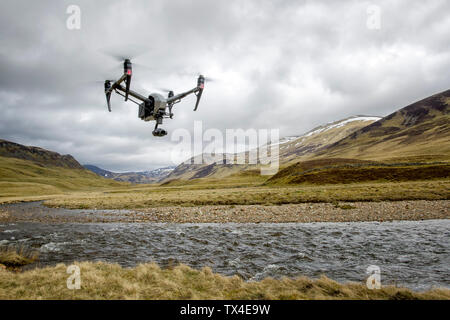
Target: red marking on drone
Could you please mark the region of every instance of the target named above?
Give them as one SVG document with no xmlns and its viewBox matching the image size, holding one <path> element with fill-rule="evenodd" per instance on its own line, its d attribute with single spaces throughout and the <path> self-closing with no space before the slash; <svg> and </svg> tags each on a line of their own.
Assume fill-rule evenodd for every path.
<svg viewBox="0 0 450 320">
<path fill-rule="evenodd" d="M 127 70 L 127 75 L 131 75 L 132 74 L 132 70 Z"/>
<path fill-rule="evenodd" d="M 200 88 L 203 89 L 204 89 L 204 84 L 200 84 Z"/>
</svg>

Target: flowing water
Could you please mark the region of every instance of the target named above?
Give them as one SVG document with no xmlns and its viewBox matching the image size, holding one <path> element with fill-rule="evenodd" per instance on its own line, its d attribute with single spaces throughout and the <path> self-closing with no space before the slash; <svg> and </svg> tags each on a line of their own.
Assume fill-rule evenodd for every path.
<svg viewBox="0 0 450 320">
<path fill-rule="evenodd" d="M 334 223 L 286 224 L 182 224 L 158 223 L 77 223 L 49 224 L 25 222 L 0 224 L 0 245 L 15 245 L 36 248 L 40 251 L 38 266 L 53 265 L 60 262 L 68 263 L 87 260 L 113 262 L 129 267 L 144 262 L 156 262 L 163 267 L 183 263 L 196 268 L 210 266 L 214 271 L 224 275 L 239 275 L 247 280 L 258 280 L 266 277 L 299 276 L 319 277 L 322 273 L 337 281 L 363 281 L 367 277 L 366 270 L 369 265 L 376 265 L 381 268 L 381 284 L 395 284 L 418 290 L 434 287 L 450 287 L 450 220 L 430 220 L 426 221 Z"/>
</svg>

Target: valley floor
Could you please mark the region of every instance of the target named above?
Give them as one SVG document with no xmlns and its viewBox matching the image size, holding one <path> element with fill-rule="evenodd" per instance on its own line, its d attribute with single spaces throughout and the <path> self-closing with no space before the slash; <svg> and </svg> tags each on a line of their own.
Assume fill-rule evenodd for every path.
<svg viewBox="0 0 450 320">
<path fill-rule="evenodd" d="M 228 182 L 207 180 L 179 186 L 149 185 L 132 185 L 92 190 L 66 192 L 62 194 L 10 196 L 0 196 L 0 221 L 12 222 L 19 221 L 30 221 L 48 223 L 83 222 L 163 222 L 186 223 L 246 223 L 327 222 L 378 221 L 438 219 L 450 219 L 450 199 L 449 178 L 395 182 L 384 181 L 338 184 L 264 185 L 259 182 L 245 185 L 240 181 Z"/>
</svg>

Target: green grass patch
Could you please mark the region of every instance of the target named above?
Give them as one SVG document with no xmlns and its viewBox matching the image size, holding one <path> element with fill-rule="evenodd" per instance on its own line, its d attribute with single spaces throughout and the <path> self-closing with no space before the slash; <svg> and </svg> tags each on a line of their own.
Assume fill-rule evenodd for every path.
<svg viewBox="0 0 450 320">
<path fill-rule="evenodd" d="M 191 188 L 191 186 L 166 188 L 153 186 L 140 188 L 138 193 L 135 188 L 128 191 L 124 188 L 121 193 L 88 192 L 63 195 L 44 201 L 49 206 L 73 208 L 132 209 L 154 207 L 181 206 L 232 205 L 275 205 L 314 202 L 326 202 L 330 203 L 341 202 L 383 201 L 418 200 L 446 200 L 450 199 L 449 179 L 442 180 L 399 182 L 379 182 L 344 184 L 316 185 L 291 185 L 257 186 L 238 188 L 219 188 L 215 189 Z"/>
<path fill-rule="evenodd" d="M 87 170 L 52 166 L 48 167 L 26 160 L 4 157 L 0 157 L 0 201 L 15 197 L 34 196 L 50 195 L 61 194 L 66 192 L 95 190 L 115 187 L 126 186 L 127 184 L 118 182 L 100 177 Z"/>
</svg>

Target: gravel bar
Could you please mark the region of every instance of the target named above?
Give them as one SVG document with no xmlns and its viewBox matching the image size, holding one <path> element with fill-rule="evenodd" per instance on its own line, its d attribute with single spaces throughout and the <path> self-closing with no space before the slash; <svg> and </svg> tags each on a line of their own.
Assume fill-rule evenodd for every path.
<svg viewBox="0 0 450 320">
<path fill-rule="evenodd" d="M 50 208 L 43 206 L 41 202 L 0 205 L 0 222 L 25 222 L 58 223 L 93 223 L 128 222 L 132 223 L 141 222 L 196 223 L 292 223 L 327 222 L 390 221 L 409 220 L 414 221 L 432 219 L 450 219 L 450 200 L 418 200 L 416 201 L 375 202 L 344 202 L 335 204 L 327 203 L 308 203 L 267 206 L 261 205 L 210 206 L 192 207 L 160 207 L 130 210 L 95 210 L 91 209 L 75 210 L 60 208 Z"/>
</svg>

